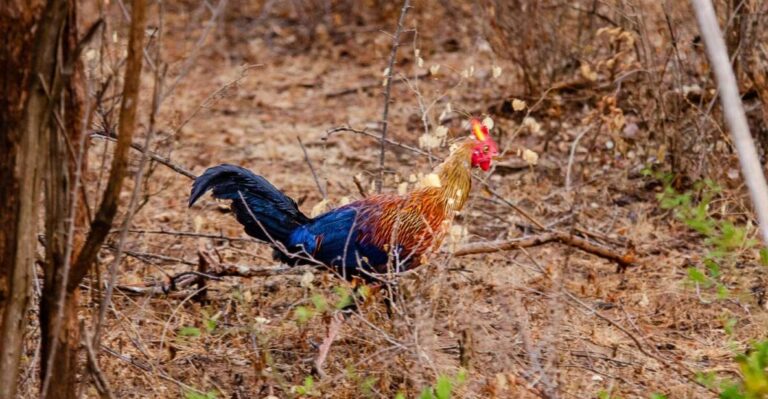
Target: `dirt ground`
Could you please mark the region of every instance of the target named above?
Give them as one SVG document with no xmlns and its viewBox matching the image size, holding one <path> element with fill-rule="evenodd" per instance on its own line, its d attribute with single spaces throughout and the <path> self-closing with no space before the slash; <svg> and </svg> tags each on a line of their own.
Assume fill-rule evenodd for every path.
<svg viewBox="0 0 768 399">
<path fill-rule="evenodd" d="M 425 108 L 432 126 L 442 117 L 452 138 L 467 134 L 461 123 L 470 115 L 494 119 L 492 133 L 506 153 L 491 173 L 479 175 L 469 201 L 456 223 L 466 228 L 457 244 L 532 235 L 531 222 L 480 186 L 480 180 L 551 228 L 591 231 L 590 239 L 623 254 L 632 248 L 637 263 L 619 274 L 616 264 L 565 244 L 552 243 L 532 248 L 461 257 L 451 256 L 451 242 L 427 265 L 401 277 L 392 310 L 388 311 L 380 292 L 345 318 L 320 375 L 313 368 L 336 303 L 350 284 L 322 270 L 257 277 L 228 277 L 208 282 L 207 300 L 198 300 L 193 289 L 155 296 L 117 292 L 102 340 L 101 369 L 120 398 L 213 397 L 247 398 L 322 397 L 329 398 L 394 397 L 399 391 L 412 398 L 444 376 L 454 380 L 454 398 L 526 398 L 552 391 L 565 398 L 648 398 L 656 392 L 670 398 L 706 398 L 718 395 L 695 382 L 697 372 L 732 378 L 739 373 L 732 357 L 765 334 L 766 313 L 752 294 L 762 267 L 747 256 L 729 282 L 730 300 L 712 300 L 712 292 L 699 292 L 687 282 L 687 267 L 700 261 L 705 251 L 702 240 L 657 206 L 658 185 L 639 173 L 648 158 L 641 153 L 633 158 L 617 156 L 608 136 L 586 131 L 568 166 L 572 143 L 585 131 L 582 122 L 594 104 L 577 93 L 564 93 L 528 113 L 542 95 L 526 96 L 512 64 L 497 57 L 481 38 L 472 38 L 456 48 L 438 46 L 415 53 L 413 35 L 402 44 L 391 96 L 389 138 L 418 148 Z M 196 174 L 222 162 L 242 165 L 267 178 L 299 203 L 306 214 L 315 213 L 322 198 L 297 139 L 301 139 L 332 206 L 360 196 L 354 177 L 370 192 L 378 167 L 379 141 L 342 131 L 326 138 L 326 131 L 340 125 L 377 132 L 383 108 L 383 76 L 392 37 L 375 28 L 357 30 L 342 44 L 319 45 L 293 53 L 238 24 L 230 9 L 226 28 L 216 27 L 197 51 L 194 40 L 205 32 L 204 16 L 170 4 L 166 17 L 165 56 L 174 74 L 184 67 L 183 56 L 199 51 L 197 58 L 161 107 L 153 149 Z M 223 263 L 259 267 L 276 266 L 268 246 L 249 240 L 225 206 L 206 195 L 194 208 L 186 206 L 192 180 L 158 164 L 149 176 L 145 200 L 135 217 L 118 283 L 125 287 L 144 287 L 198 267 L 200 251 L 212 254 Z M 393 192 L 412 175 L 430 172 L 429 158 L 395 146 L 387 146 L 385 191 Z M 98 180 L 105 142 L 93 139 L 89 177 Z M 83 319 L 89 319 L 97 291 L 92 283 L 83 289 Z M 218 234 L 236 239 L 160 234 L 157 230 Z M 512 96 L 528 103 L 523 110 L 512 110 L 501 103 Z M 539 155 L 537 165 L 527 165 L 520 155 L 525 148 Z M 151 102 L 153 75 L 145 73 L 145 103 Z M 105 249 L 100 263 L 108 266 L 114 254 Z M 738 320 L 732 332 L 725 329 L 725 317 Z M 570 190 L 566 188 L 566 172 L 572 170 Z M 96 396 L 94 389 L 85 387 L 84 396 Z M 148 112 L 140 122 L 147 129 Z M 446 155 L 447 145 L 434 151 Z"/>
</svg>

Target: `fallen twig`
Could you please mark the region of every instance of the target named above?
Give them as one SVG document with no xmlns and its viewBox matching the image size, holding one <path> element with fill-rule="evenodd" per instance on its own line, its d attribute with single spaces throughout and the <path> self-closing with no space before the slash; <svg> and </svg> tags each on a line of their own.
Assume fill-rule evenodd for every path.
<svg viewBox="0 0 768 399">
<path fill-rule="evenodd" d="M 305 273 L 310 266 L 298 266 L 294 267 L 284 266 L 254 267 L 244 265 L 224 264 L 214 265 L 218 268 L 204 273 L 196 271 L 188 271 L 176 274 L 163 283 L 143 286 L 124 285 L 120 285 L 115 288 L 126 294 L 149 296 L 161 296 L 166 295 L 186 289 L 194 285 L 199 285 L 201 281 L 210 279 L 215 280 L 221 280 L 222 277 L 241 277 L 245 278 L 256 277 L 264 277 L 282 275 L 299 275 Z"/>
<path fill-rule="evenodd" d="M 255 241 L 255 239 L 247 237 L 234 237 L 226 236 L 221 233 L 216 234 L 214 233 L 203 233 L 184 231 L 166 230 L 162 229 L 158 230 L 130 229 L 127 232 L 137 234 L 149 234 L 170 235 L 184 237 L 189 237 L 204 238 L 217 239 L 231 241 Z M 111 232 L 116 232 L 120 230 L 114 230 Z"/>
<path fill-rule="evenodd" d="M 620 271 L 634 265 L 636 261 L 634 253 L 631 247 L 625 254 L 620 254 L 610 249 L 589 241 L 589 240 L 565 232 L 557 231 L 551 231 L 535 235 L 507 240 L 502 240 L 464 244 L 458 247 L 453 253 L 454 256 L 461 256 L 502 251 L 521 248 L 525 248 L 537 246 L 552 242 L 560 242 L 580 249 L 586 252 L 617 263 Z"/>
<path fill-rule="evenodd" d="M 675 371 L 688 380 L 716 394 L 718 393 L 714 388 L 703 383 L 697 378 L 697 374 L 684 365 L 678 360 L 672 360 L 678 368 L 673 367 L 673 364 L 662 358 L 646 350 L 641 340 L 620 324 L 608 317 L 602 314 L 598 311 L 584 302 L 576 296 L 563 288 L 562 292 L 572 301 L 571 306 L 580 307 L 590 314 L 608 323 L 619 330 L 632 340 L 636 348 L 643 354 L 648 357 L 656 360 L 665 367 Z"/>
</svg>

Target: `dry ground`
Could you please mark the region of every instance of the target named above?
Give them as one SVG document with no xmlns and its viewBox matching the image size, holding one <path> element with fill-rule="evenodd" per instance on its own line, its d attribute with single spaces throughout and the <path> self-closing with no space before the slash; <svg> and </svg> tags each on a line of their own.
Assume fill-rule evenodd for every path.
<svg viewBox="0 0 768 399">
<path fill-rule="evenodd" d="M 711 301 L 711 292 L 700 295 L 686 283 L 686 266 L 698 262 L 704 250 L 698 238 L 657 208 L 654 186 L 638 174 L 647 157 L 623 158 L 605 146 L 610 138 L 588 133 L 574 158 L 572 191 L 565 191 L 565 175 L 571 143 L 583 131 L 580 122 L 588 110 L 578 93 L 558 96 L 560 113 L 547 113 L 552 101 L 533 114 L 541 127 L 520 127 L 526 112 L 491 107 L 510 93 L 520 93 L 510 67 L 481 45 L 455 51 L 432 49 L 420 69 L 414 60 L 412 43 L 404 43 L 397 71 L 410 79 L 393 87 L 390 136 L 414 147 L 423 131 L 419 101 L 428 107 L 432 122 L 450 105 L 456 118 L 490 113 L 496 123 L 494 134 L 508 152 L 488 181 L 498 192 L 545 222 L 567 230 L 577 226 L 596 233 L 596 239 L 622 251 L 633 244 L 638 265 L 620 274 L 610 262 L 561 244 L 470 257 L 437 256 L 431 264 L 402 278 L 393 316 L 388 314 L 380 298 L 372 300 L 345 321 L 325 365 L 325 378 L 314 377 L 313 395 L 330 398 L 393 397 L 400 390 L 412 397 L 443 375 L 454 376 L 463 363 L 467 368 L 467 381 L 457 387 L 456 397 L 533 397 L 549 383 L 562 397 L 589 398 L 608 391 L 612 397 L 635 398 L 662 392 L 671 398 L 700 398 L 717 396 L 692 382 L 692 372 L 713 371 L 724 377 L 738 372 L 731 356 L 762 335 L 767 315 L 750 294 L 759 266 L 746 260 L 731 283 L 732 300 Z M 234 47 L 218 29 L 203 47 L 198 61 L 163 105 L 158 124 L 161 134 L 152 147 L 198 175 L 207 167 L 226 162 L 250 167 L 300 202 L 307 214 L 322 199 L 296 139 L 302 139 L 333 204 L 360 197 L 352 178 L 359 173 L 368 187 L 377 168 L 378 141 L 349 133 L 339 133 L 324 141 L 325 130 L 336 126 L 375 127 L 383 106 L 381 82 L 388 49 L 380 31 L 358 32 L 364 43 L 372 43 L 369 56 L 349 56 L 334 48 L 292 54 L 278 53 L 260 36 L 246 37 Z M 333 304 L 346 282 L 317 270 L 311 283 L 305 274 L 247 278 L 230 277 L 209 284 L 208 300 L 200 303 L 188 291 L 153 297 L 117 294 L 104 336 L 101 366 L 117 397 L 182 397 L 193 392 L 216 392 L 216 397 L 295 397 L 309 375 L 330 319 L 326 313 L 299 322 L 296 309 L 313 309 L 320 297 Z M 208 196 L 191 209 L 186 206 L 191 180 L 160 165 L 150 177 L 147 200 L 134 219 L 134 229 L 219 233 L 229 237 L 246 237 L 234 218 Z M 198 249 L 216 251 L 225 263 L 255 266 L 272 266 L 269 248 L 254 242 L 133 232 L 126 249 L 198 263 Z M 469 230 L 463 242 L 522 236 L 529 221 L 476 186 L 459 223 Z M 197 267 L 174 260 L 129 256 L 121 264 L 119 284 L 138 287 Z M 411 175 L 430 171 L 426 157 L 388 146 L 386 191 L 393 191 Z M 191 43 L 203 28 L 183 27 L 194 17 L 169 9 L 166 43 Z M 517 155 L 519 148 L 530 148 L 541 155 L 537 167 L 525 167 Z M 95 139 L 90 178 L 98 179 L 103 143 Z M 167 46 L 168 60 L 190 52 L 189 45 Z M 89 319 L 92 288 L 85 287 L 83 317 Z M 739 320 L 732 335 L 725 334 L 724 317 Z M 432 65 L 442 66 L 436 75 L 414 80 Z M 457 119 L 449 124 L 453 136 L 464 135 Z M 102 264 L 109 264 L 113 253 L 104 250 Z M 501 76 L 493 78 L 493 66 L 503 67 Z M 146 93 L 151 93 L 152 77 L 147 73 Z M 539 99 L 524 98 L 530 107 Z M 473 76 L 461 77 L 471 67 Z"/>
</svg>

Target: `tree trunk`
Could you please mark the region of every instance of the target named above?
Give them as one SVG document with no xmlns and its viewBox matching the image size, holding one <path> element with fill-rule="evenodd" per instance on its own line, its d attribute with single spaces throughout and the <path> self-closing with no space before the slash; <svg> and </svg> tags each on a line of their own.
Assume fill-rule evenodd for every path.
<svg viewBox="0 0 768 399">
<path fill-rule="evenodd" d="M 0 4 L 0 35 L 4 42 L 0 49 L 0 89 L 3 94 L 0 98 L 0 210 L 0 223 L 3 227 L 0 231 L 0 343 L 0 398 L 10 398 L 15 397 L 21 355 L 34 268 L 41 169 L 38 145 L 41 123 L 39 111 L 45 108 L 45 101 L 35 94 L 30 72 L 37 40 L 34 29 L 39 19 L 42 4 L 38 1 L 16 0 Z"/>
<path fill-rule="evenodd" d="M 81 157 L 83 164 L 86 158 L 81 156 L 86 150 L 87 141 L 81 141 L 84 130 L 84 68 L 76 51 L 79 39 L 76 2 L 69 0 L 55 0 L 48 3 L 60 3 L 53 9 L 49 9 L 52 26 L 63 26 L 60 52 L 62 59 L 53 80 L 53 86 L 60 89 L 62 95 L 55 99 L 59 122 L 52 120 L 44 136 L 43 147 L 47 149 L 47 160 L 45 192 L 46 261 L 44 265 L 44 280 L 40 303 L 41 351 L 40 378 L 43 398 L 77 398 L 77 374 L 82 371 L 78 362 L 78 353 L 80 338 L 77 314 L 79 299 L 78 288 L 67 290 L 68 283 L 72 281 L 73 270 L 70 266 L 83 240 L 82 227 L 87 224 L 84 208 L 85 200 L 82 196 L 75 207 L 72 196 L 76 176 L 77 160 L 73 157 Z M 74 281 L 73 287 L 78 287 L 81 281 Z M 70 221 L 75 223 L 74 229 L 69 228 Z M 68 241 L 70 232 L 75 236 Z"/>
</svg>

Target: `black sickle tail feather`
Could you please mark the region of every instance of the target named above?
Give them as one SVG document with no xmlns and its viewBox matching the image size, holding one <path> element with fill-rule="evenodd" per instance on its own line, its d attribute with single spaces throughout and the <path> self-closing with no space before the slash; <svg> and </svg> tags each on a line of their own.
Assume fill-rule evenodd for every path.
<svg viewBox="0 0 768 399">
<path fill-rule="evenodd" d="M 296 202 L 280 191 L 264 178 L 242 167 L 227 164 L 223 164 L 208 169 L 194 181 L 189 200 L 190 208 L 207 190 L 212 190 L 214 198 L 232 200 L 232 208 L 235 212 L 236 218 L 245 228 L 246 233 L 254 237 L 267 242 L 275 241 L 285 244 L 293 230 L 311 220 L 298 209 Z"/>
</svg>

